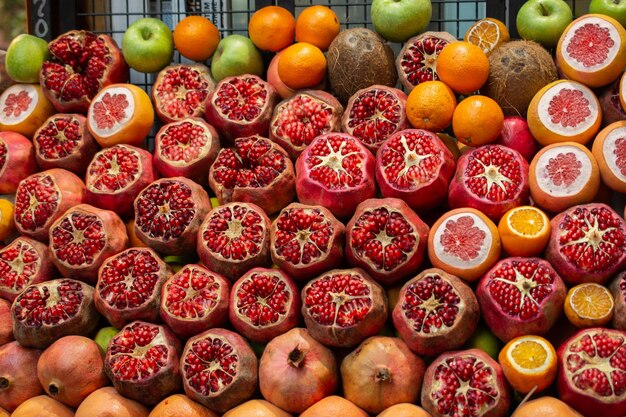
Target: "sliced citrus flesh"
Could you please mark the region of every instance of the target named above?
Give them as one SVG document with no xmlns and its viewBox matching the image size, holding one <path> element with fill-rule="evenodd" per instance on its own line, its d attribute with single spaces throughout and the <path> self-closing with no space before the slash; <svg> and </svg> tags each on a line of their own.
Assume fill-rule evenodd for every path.
<svg viewBox="0 0 626 417">
<path fill-rule="evenodd" d="M 540 391 L 550 386 L 556 377 L 557 367 L 557 362 L 556 351 L 549 341 L 539 336 L 531 335 L 526 335 L 514 339 L 507 343 L 501 351 L 499 355 L 499 360 L 506 378 L 515 390 L 522 393 L 527 393 L 534 389 Z"/>
<path fill-rule="evenodd" d="M 605 325 L 612 319 L 614 310 L 614 299 L 609 289 L 599 284 L 593 283 L 582 283 L 570 289 L 567 295 L 565 305 L 565 313 L 570 322 L 577 327 L 584 327 L 601 326 Z"/>
<path fill-rule="evenodd" d="M 488 54 L 503 43 L 510 40 L 510 34 L 505 24 L 497 19 L 491 18 L 484 18 L 474 23 L 467 31 L 465 35 L 464 40 L 477 46 L 482 49 L 484 53 Z"/>
<path fill-rule="evenodd" d="M 520 206 L 510 210 L 503 216 L 498 225 L 502 246 L 507 253 L 513 256 L 533 256 L 542 252 L 545 248 L 550 238 L 551 228 L 548 216 L 541 210 L 535 207 L 529 206 Z"/>
</svg>

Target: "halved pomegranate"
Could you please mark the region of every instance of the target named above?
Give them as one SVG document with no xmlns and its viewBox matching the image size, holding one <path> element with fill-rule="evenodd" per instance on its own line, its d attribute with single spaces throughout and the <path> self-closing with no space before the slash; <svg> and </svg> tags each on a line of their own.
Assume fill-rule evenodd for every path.
<svg viewBox="0 0 626 417">
<path fill-rule="evenodd" d="M 337 217 L 344 218 L 351 216 L 359 203 L 375 196 L 376 189 L 374 180 L 375 158 L 367 148 L 356 138 L 347 134 L 339 133 L 330 133 L 316 137 L 299 157 L 296 163 L 296 192 L 301 203 L 311 205 L 320 205 L 327 208 Z"/>
<path fill-rule="evenodd" d="M 181 358 L 180 367 L 185 393 L 192 399 L 199 402 L 214 411 L 221 413 L 249 399 L 256 390 L 258 379 L 258 362 L 254 352 L 246 340 L 236 333 L 224 329 L 214 328 L 193 337 L 187 341 Z"/>
<path fill-rule="evenodd" d="M 0 250 L 0 297 L 8 300 L 13 301 L 18 294 L 28 286 L 49 280 L 56 274 L 55 268 L 46 245 L 33 239 L 21 236 L 15 239 L 9 244 Z"/>
<path fill-rule="evenodd" d="M 345 226 L 336 219 L 330 211 L 321 206 L 310 206 L 297 203 L 293 203 L 283 209 L 271 225 L 271 253 L 272 261 L 279 267 L 299 281 L 305 281 L 316 276 L 325 271 L 339 267 L 343 259 Z"/>
<path fill-rule="evenodd" d="M 187 338 L 197 334 L 207 329 L 222 326 L 228 318 L 228 308 L 230 289 L 230 282 L 224 277 L 197 264 L 190 264 L 184 266 L 163 284 L 161 293 L 160 316 L 175 334 L 182 338 Z"/>
<path fill-rule="evenodd" d="M 594 140 L 592 150 L 593 155 L 597 161 L 602 181 L 610 188 L 615 191 L 622 193 L 626 193 L 626 121 L 619 121 L 609 125 L 598 134 Z"/>
<path fill-rule="evenodd" d="M 624 376 L 624 364 L 626 360 L 626 332 L 622 331 L 600 328 L 593 328 L 580 331 L 562 344 L 557 351 L 559 366 L 557 381 L 559 398 L 587 417 L 597 416 L 608 417 L 623 417 L 626 413 L 626 380 Z"/>
<path fill-rule="evenodd" d="M 567 289 L 561 278 L 547 261 L 537 258 L 527 258 L 516 257 L 505 259 L 499 262 L 484 275 L 477 288 L 476 293 L 485 320 L 493 334 L 505 342 L 523 335 L 542 335 L 547 333 L 561 316 L 566 295 Z"/>
<path fill-rule="evenodd" d="M 279 269 L 255 268 L 246 273 L 234 283 L 230 293 L 229 312 L 230 321 L 237 331 L 251 341 L 265 343 L 295 327 L 299 323 L 301 303 L 299 289 L 290 277 Z"/>
<path fill-rule="evenodd" d="M 202 117 L 205 113 L 207 98 L 215 88 L 215 83 L 210 74 L 209 68 L 201 64 L 178 64 L 168 66 L 160 71 L 152 87 L 152 101 L 158 117 L 164 124 L 189 118 Z"/>
<path fill-rule="evenodd" d="M 204 120 L 197 117 L 193 117 L 164 125 L 158 132 L 155 138 L 154 163 L 160 174 L 165 177 L 172 177 L 181 176 L 187 178 L 206 186 L 209 170 L 216 158 L 220 148 L 220 143 L 217 131 Z"/>
<path fill-rule="evenodd" d="M 529 191 L 528 177 L 529 169 L 528 162 L 516 151 L 501 145 L 485 145 L 468 151 L 462 155 L 457 162 L 456 172 L 448 191 L 448 203 L 452 208 L 469 207 L 474 208 L 482 212 L 494 221 L 498 221 L 509 209 L 528 203 Z"/>
<path fill-rule="evenodd" d="M 30 139 L 36 131 L 46 119 L 55 113 L 53 106 L 44 95 L 43 91 L 39 85 L 29 84 L 17 84 L 10 87 L 0 95 L 0 131 L 9 131 L 22 134 Z"/>
<path fill-rule="evenodd" d="M 619 330 L 626 331 L 626 271 L 625 271 L 618 274 L 611 283 L 610 288 L 614 301 L 614 312 L 611 324 L 611 327 Z"/>
<path fill-rule="evenodd" d="M 37 171 L 37 166 L 33 144 L 24 136 L 18 133 L 12 132 L 0 132 L 0 194 L 12 194 L 16 192 L 19 182 Z"/>
<path fill-rule="evenodd" d="M 262 208 L 266 213 L 271 214 L 279 211 L 293 200 L 295 193 L 295 178 L 293 164 L 284 149 L 277 144 L 264 137 L 256 135 L 247 137 L 240 137 L 234 140 L 234 148 L 225 148 L 220 151 L 209 172 L 209 184 L 221 204 L 237 201 L 254 203 Z"/>
<path fill-rule="evenodd" d="M 429 210 L 439 205 L 445 200 L 450 182 L 454 174 L 455 168 L 455 160 L 453 155 L 439 137 L 433 133 L 422 129 L 408 129 L 395 133 L 384 142 L 376 156 L 376 179 L 383 196 L 402 199 L 415 210 L 420 211 Z"/>
<path fill-rule="evenodd" d="M 270 241 L 270 222 L 267 216 L 261 208 L 251 203 L 230 203 L 225 205 L 219 206 L 210 211 L 200 228 L 198 235 L 197 251 L 202 263 L 210 269 L 234 281 L 244 273 L 254 267 L 267 266 L 271 263 L 269 251 Z"/>
<path fill-rule="evenodd" d="M 197 234 L 201 223 L 209 212 L 211 206 L 207 192 L 199 185 L 191 180 L 181 177 L 175 177 L 155 181 L 141 191 L 134 202 L 135 222 L 135 232 L 139 239 L 158 252 L 170 255 L 186 254 L 196 247 Z"/>
<path fill-rule="evenodd" d="M 82 203 L 84 199 L 85 185 L 81 179 L 72 172 L 58 168 L 53 168 L 30 176 L 21 181 L 16 192 L 14 218 L 16 227 L 20 234 L 42 241 L 48 241 L 50 228 L 53 223 L 70 208 Z"/>
<path fill-rule="evenodd" d="M 547 260 L 568 284 L 573 285 L 584 282 L 604 283 L 624 266 L 626 258 L 626 223 L 615 211 L 605 204 L 594 203 L 571 207 L 558 215 L 551 220 L 551 236 L 545 255 Z"/>
<path fill-rule="evenodd" d="M 161 289 L 165 282 L 172 274 L 170 267 L 150 248 L 130 248 L 107 259 L 102 265 L 99 271 L 94 300 L 98 311 L 115 327 L 120 328 L 135 320 L 142 320 L 153 322 L 158 318 L 161 298 Z"/>
<path fill-rule="evenodd" d="M 246 74 L 238 76 L 228 77 L 220 81 L 207 100 L 206 117 L 207 121 L 216 128 L 225 139 L 231 141 L 239 137 L 255 135 L 267 136 L 271 117 L 279 96 L 274 87 L 255 75 Z"/>
<path fill-rule="evenodd" d="M 29 286 L 20 293 L 14 301 L 11 309 L 14 337 L 21 345 L 41 349 L 45 348 L 61 337 L 69 335 L 89 336 L 98 324 L 100 317 L 94 303 L 94 289 L 90 285 L 71 279 L 63 278 L 47 281 Z"/>
<path fill-rule="evenodd" d="M 299 92 L 292 97 L 284 100 L 277 105 L 274 109 L 269 131 L 269 138 L 283 147 L 294 161 L 314 138 L 323 134 L 340 130 L 340 124 L 343 107 L 339 101 L 329 93 L 318 90 L 308 90 Z"/>
<path fill-rule="evenodd" d="M 410 349 L 421 355 L 431 356 L 461 347 L 475 331 L 480 317 L 480 310 L 478 302 L 471 288 L 460 279 L 437 268 L 431 268 L 424 271 L 406 283 L 400 291 L 397 303 L 392 313 L 393 323 L 398 332 Z"/>
<path fill-rule="evenodd" d="M 110 36 L 84 31 L 73 30 L 63 34 L 50 42 L 48 46 L 52 59 L 43 63 L 40 73 L 40 82 L 45 94 L 52 103 L 58 112 L 65 113 L 73 112 L 86 113 L 92 98 L 104 87 L 111 84 L 125 82 L 128 78 L 128 67 L 115 41 Z"/>
<path fill-rule="evenodd" d="M 306 326 L 313 338 L 328 346 L 343 347 L 351 347 L 356 345 L 366 338 L 377 334 L 385 324 L 388 314 L 388 307 L 386 294 L 382 287 L 360 268 L 331 270 L 308 282 L 302 290 L 302 312 Z"/>
</svg>

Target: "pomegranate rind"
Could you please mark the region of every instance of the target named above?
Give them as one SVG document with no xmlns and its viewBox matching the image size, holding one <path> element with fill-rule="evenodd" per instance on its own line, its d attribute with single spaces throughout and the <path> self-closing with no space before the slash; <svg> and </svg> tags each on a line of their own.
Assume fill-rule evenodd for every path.
<svg viewBox="0 0 626 417">
<path fill-rule="evenodd" d="M 0 270 L 2 274 L 0 277 L 0 297 L 12 302 L 26 287 L 49 280 L 56 272 L 54 265 L 51 261 L 47 245 L 38 241 L 24 236 L 20 236 L 15 239 L 9 244 L 0 250 Z M 14 282 L 9 283 L 8 279 L 15 276 L 8 272 L 21 269 L 24 271 L 19 275 L 23 278 L 25 273 L 30 274 L 30 278 L 25 281 L 21 278 L 19 284 L 16 280 L 11 280 Z M 9 256 L 9 252 L 17 251 L 17 257 Z M 28 262 L 23 258 L 28 255 Z M 31 252 L 30 256 L 27 252 Z"/>
<path fill-rule="evenodd" d="M 50 102 L 45 96 L 40 86 L 31 84 L 15 84 L 4 91 L 0 96 L 0 131 L 10 131 L 22 134 L 30 139 L 35 132 L 48 117 L 55 113 L 54 108 Z"/>
<path fill-rule="evenodd" d="M 622 193 L 626 193 L 626 121 L 619 121 L 609 125 L 599 132 L 593 142 L 592 152 L 598 164 L 603 183 L 613 190 Z"/>
<path fill-rule="evenodd" d="M 193 337 L 188 340 L 181 356 L 180 368 L 183 379 L 183 386 L 187 396 L 216 412 L 222 413 L 242 403 L 250 398 L 256 390 L 258 381 L 258 361 L 254 352 L 246 340 L 238 334 L 228 330 L 219 328 L 213 328 Z M 215 345 L 214 352 L 207 354 L 206 350 Z M 205 393 L 198 391 L 198 383 L 202 383 L 200 390 L 209 390 Z M 223 372 L 216 372 L 219 368 Z M 236 362 L 232 363 L 235 358 Z"/>
<path fill-rule="evenodd" d="M 479 304 L 471 288 L 459 278 L 437 268 L 431 268 L 425 270 L 404 284 L 399 294 L 397 303 L 392 312 L 392 317 L 394 325 L 401 337 L 410 349 L 420 355 L 433 356 L 443 352 L 460 348 L 476 330 L 480 316 Z M 446 292 L 436 293 L 433 288 L 438 282 Z M 422 296 L 429 298 L 424 299 L 416 291 L 420 289 L 427 292 Z M 430 322 L 426 329 L 426 321 Z M 416 319 L 422 319 L 420 324 Z M 416 310 L 410 314 L 410 310 Z"/>
<path fill-rule="evenodd" d="M 614 278 L 609 287 L 614 300 L 614 308 L 613 317 L 611 323 L 611 327 L 619 330 L 626 331 L 626 272 L 622 272 Z"/>
<path fill-rule="evenodd" d="M 527 335 L 543 335 L 547 333 L 561 316 L 567 292 L 567 288 L 561 278 L 548 262 L 539 258 L 533 258 L 512 257 L 500 261 L 489 270 L 479 282 L 476 293 L 484 319 L 493 334 L 505 343 L 517 337 Z M 500 299 L 494 292 L 508 290 L 514 293 L 500 294 Z"/>
<path fill-rule="evenodd" d="M 557 351 L 559 368 L 557 378 L 557 388 L 560 399 L 585 416 L 621 417 L 626 414 L 626 390 L 624 390 L 623 365 L 626 354 L 626 332 L 618 330 L 602 328 L 591 328 L 581 330 L 562 344 Z"/>
<path fill-rule="evenodd" d="M 24 136 L 18 133 L 12 132 L 0 132 L 0 194 L 12 194 L 16 192 L 19 182 L 37 171 L 37 166 L 33 144 Z"/>
<path fill-rule="evenodd" d="M 626 65 L 626 29 L 616 20 L 606 15 L 596 14 L 588 14 L 578 18 L 568 25 L 562 34 L 556 49 L 556 63 L 567 78 L 583 83 L 591 87 L 598 87 L 606 85 L 618 78 Z M 605 58 L 602 62 L 595 62 L 595 58 Z M 576 39 L 577 35 L 583 38 Z"/>
</svg>

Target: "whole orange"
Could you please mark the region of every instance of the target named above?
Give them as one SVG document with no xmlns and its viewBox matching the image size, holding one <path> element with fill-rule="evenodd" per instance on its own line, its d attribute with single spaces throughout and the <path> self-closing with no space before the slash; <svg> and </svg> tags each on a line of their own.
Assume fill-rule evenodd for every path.
<svg viewBox="0 0 626 417">
<path fill-rule="evenodd" d="M 416 128 L 426 129 L 435 132 L 440 131 L 448 127 L 452 120 L 454 110 L 457 104 L 456 97 L 451 89 L 447 85 L 440 81 L 427 81 L 417 85 L 410 93 L 407 99 L 406 106 L 406 111 L 407 117 L 412 126 Z"/>
<path fill-rule="evenodd" d="M 489 61 L 486 55 L 481 48 L 471 43 L 463 41 L 459 41 L 450 43 L 443 48 L 437 59 L 437 72 L 439 79 L 445 83 L 457 93 L 462 94 L 470 94 L 481 88 L 485 83 L 489 76 Z"/>
<path fill-rule="evenodd" d="M 202 16 L 188 16 L 179 22 L 175 28 L 173 38 L 175 47 L 183 57 L 196 61 L 204 61 L 210 58 L 214 53 L 220 40 L 220 35 L 216 26 L 209 20 Z"/>
<path fill-rule="evenodd" d="M 474 147 L 493 142 L 497 139 L 503 128 L 504 124 L 504 115 L 502 109 L 495 101 L 488 97 L 479 95 L 468 97 L 460 102 L 455 109 L 452 120 L 452 125 L 454 134 L 458 141 L 467 145 Z"/>
<path fill-rule="evenodd" d="M 286 48 L 282 53 L 278 62 L 278 74 L 280 79 L 290 88 L 295 89 L 311 88 L 319 84 L 323 79 L 326 72 L 326 59 L 322 51 L 317 47 L 311 44 L 303 42 L 299 42 Z"/>
<path fill-rule="evenodd" d="M 340 23 L 338 18 L 334 11 L 325 6 L 319 5 L 315 5 L 305 8 L 300 14 L 296 22 L 295 34 L 297 42 L 306 42 L 315 45 L 323 51 L 327 50 L 333 40 L 338 34 L 340 30 Z"/>
<path fill-rule="evenodd" d="M 255 12 L 250 19 L 248 26 L 249 37 L 258 49 L 266 51 L 276 52 L 285 48 L 293 43 L 294 39 L 296 22 L 292 13 L 283 7 L 275 6 L 266 6 Z"/>
</svg>

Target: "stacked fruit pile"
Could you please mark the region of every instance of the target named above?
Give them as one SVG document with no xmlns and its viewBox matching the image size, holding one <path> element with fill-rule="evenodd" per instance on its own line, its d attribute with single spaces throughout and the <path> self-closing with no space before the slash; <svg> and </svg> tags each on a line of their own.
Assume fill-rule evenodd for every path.
<svg viewBox="0 0 626 417">
<path fill-rule="evenodd" d="M 505 24 L 489 17 L 473 23 L 462 42 L 445 32 L 423 32 L 431 16 L 430 1 L 416 1 L 411 8 L 374 0 L 371 15 L 377 32 L 361 28 L 340 31 L 339 19 L 328 7 L 311 6 L 297 17 L 275 5 L 258 10 L 249 21 L 249 38 L 234 34 L 221 40 L 218 29 L 202 16 L 185 17 L 172 32 L 157 19 L 140 19 L 127 29 L 121 50 L 109 36 L 80 30 L 67 32 L 48 44 L 31 36 L 16 37 L 7 54 L 7 72 L 16 82 L 0 94 L 0 254 L 0 416 L 149 416 L 300 417 L 551 416 L 626 416 L 626 229 L 621 196 L 626 190 L 626 30 L 621 22 L 603 13 L 574 18 L 562 0 L 531 0 L 519 11 L 518 28 L 525 40 L 511 40 Z M 129 69 L 158 73 L 150 94 L 128 82 Z M 171 64 L 174 48 L 186 59 L 212 64 Z M 276 52 L 265 74 L 261 52 Z M 386 41 L 405 42 L 397 58 Z M 626 11 L 607 6 L 606 13 L 626 18 Z"/>
</svg>

